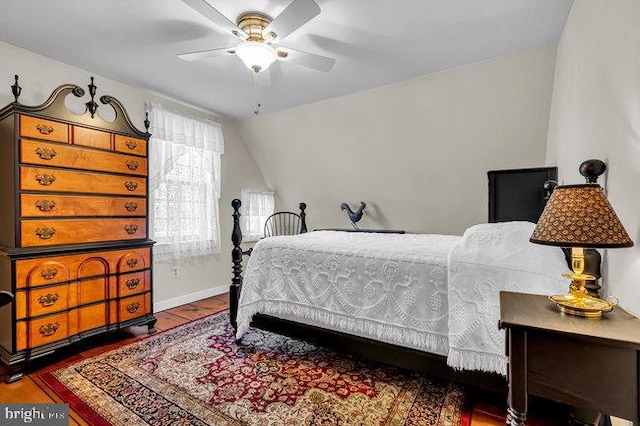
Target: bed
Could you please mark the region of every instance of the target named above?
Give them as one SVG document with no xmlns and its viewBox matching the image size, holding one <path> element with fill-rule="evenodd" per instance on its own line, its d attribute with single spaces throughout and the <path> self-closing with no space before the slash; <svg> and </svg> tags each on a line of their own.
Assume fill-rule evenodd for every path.
<svg viewBox="0 0 640 426">
<path fill-rule="evenodd" d="M 568 269 L 564 254 L 557 248 L 531 244 L 528 240 L 535 226 L 532 222 L 516 221 L 477 225 L 467 229 L 462 236 L 319 231 L 293 236 L 273 237 L 262 240 L 254 247 L 243 279 L 242 275 L 239 218 L 240 202 L 234 199 L 233 261 L 234 274 L 231 290 L 231 320 L 239 339 L 251 325 L 323 344 L 390 363 L 497 390 L 503 390 L 505 385 L 506 363 L 503 332 L 498 330 L 498 292 L 504 290 L 543 294 L 552 294 L 566 291 L 567 283 L 559 276 Z"/>
</svg>

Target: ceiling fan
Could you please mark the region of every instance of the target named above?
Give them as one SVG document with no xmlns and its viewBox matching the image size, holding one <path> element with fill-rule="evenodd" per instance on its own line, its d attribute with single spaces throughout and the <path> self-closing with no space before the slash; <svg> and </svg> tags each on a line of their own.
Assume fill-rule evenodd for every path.
<svg viewBox="0 0 640 426">
<path fill-rule="evenodd" d="M 294 0 L 274 19 L 265 14 L 257 12 L 245 12 L 239 16 L 236 25 L 205 0 L 181 0 L 186 4 L 223 29 L 243 41 L 235 46 L 179 54 L 178 57 L 187 61 L 194 61 L 219 57 L 231 54 L 235 54 L 242 60 L 246 67 L 253 71 L 256 75 L 268 69 L 275 60 L 289 62 L 319 71 L 328 72 L 335 63 L 335 59 L 282 46 L 274 46 L 320 13 L 320 9 L 314 0 Z"/>
</svg>

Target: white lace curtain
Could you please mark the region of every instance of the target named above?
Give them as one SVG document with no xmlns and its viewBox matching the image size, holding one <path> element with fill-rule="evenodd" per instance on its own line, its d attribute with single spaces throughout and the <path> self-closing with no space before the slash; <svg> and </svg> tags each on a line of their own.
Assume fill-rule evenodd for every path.
<svg viewBox="0 0 640 426">
<path fill-rule="evenodd" d="M 151 139 L 150 144 L 150 162 L 149 180 L 152 211 L 151 218 L 153 237 L 157 243 L 154 249 L 154 260 L 165 262 L 192 257 L 210 255 L 220 252 L 219 214 L 218 209 L 220 194 L 221 166 L 221 155 L 224 151 L 224 141 L 222 127 L 214 122 L 191 118 L 165 108 L 158 104 L 150 103 L 146 105 L 149 114 Z"/>
<path fill-rule="evenodd" d="M 241 228 L 243 235 L 243 241 L 256 241 L 264 237 L 264 227 L 266 219 L 274 212 L 275 206 L 274 193 L 270 191 L 258 191 L 244 188 L 241 192 L 241 199 L 242 203 L 241 210 Z"/>
</svg>

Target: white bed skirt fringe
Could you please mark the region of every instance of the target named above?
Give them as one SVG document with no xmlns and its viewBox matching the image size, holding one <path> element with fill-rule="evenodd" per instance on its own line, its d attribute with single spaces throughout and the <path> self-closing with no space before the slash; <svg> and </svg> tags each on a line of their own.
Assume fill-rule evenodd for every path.
<svg viewBox="0 0 640 426">
<path fill-rule="evenodd" d="M 486 353 L 480 353 L 473 351 L 468 351 L 457 349 L 449 349 L 449 353 L 447 359 L 447 363 L 449 366 L 459 370 L 480 370 L 480 371 L 496 373 L 506 376 L 507 372 L 507 360 L 506 356 Z"/>
<path fill-rule="evenodd" d="M 245 305 L 238 311 L 236 339 L 239 339 L 248 331 L 252 317 L 257 313 L 279 317 L 283 319 L 294 318 L 299 322 L 353 335 L 394 344 L 401 346 L 442 355 L 446 355 L 449 349 L 448 337 L 390 325 L 374 322 L 370 320 L 344 316 L 331 312 L 299 304 L 295 305 L 290 302 L 266 301 L 260 301 Z"/>
</svg>

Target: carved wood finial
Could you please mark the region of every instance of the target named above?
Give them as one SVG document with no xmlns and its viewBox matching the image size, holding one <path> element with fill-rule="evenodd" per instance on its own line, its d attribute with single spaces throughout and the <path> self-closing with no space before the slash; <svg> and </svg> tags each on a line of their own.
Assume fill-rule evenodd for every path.
<svg viewBox="0 0 640 426">
<path fill-rule="evenodd" d="M 305 212 L 307 205 L 303 202 L 299 204 L 300 211 L 301 225 L 301 233 L 305 233 L 308 232 L 306 222 L 306 212 Z"/>
<path fill-rule="evenodd" d="M 97 87 L 94 83 L 94 77 L 91 77 L 91 81 L 89 85 L 88 84 L 89 91 L 90 97 L 91 95 L 91 100 L 85 104 L 87 106 L 87 110 L 90 112 L 91 118 L 94 118 L 98 107 L 98 104 L 94 101 Z"/>
<path fill-rule="evenodd" d="M 147 112 L 145 112 L 145 116 L 144 125 L 147 132 L 148 133 L 150 125 L 149 117 L 149 113 Z"/>
<path fill-rule="evenodd" d="M 555 189 L 555 188 L 558 184 L 558 182 L 554 180 L 548 180 L 544 182 L 543 187 L 545 191 L 545 195 L 544 199 L 548 201 L 551 196 L 551 195 Z"/>
<path fill-rule="evenodd" d="M 606 164 L 602 160 L 596 159 L 587 160 L 580 164 L 579 169 L 580 174 L 585 177 L 587 183 L 597 183 L 598 177 L 605 173 L 606 169 Z"/>
<path fill-rule="evenodd" d="M 15 83 L 11 86 L 13 97 L 14 95 L 15 101 L 13 102 L 18 103 L 18 99 L 21 93 L 22 89 L 19 85 L 18 81 L 20 76 L 16 75 L 14 77 L 15 79 Z"/>
</svg>

